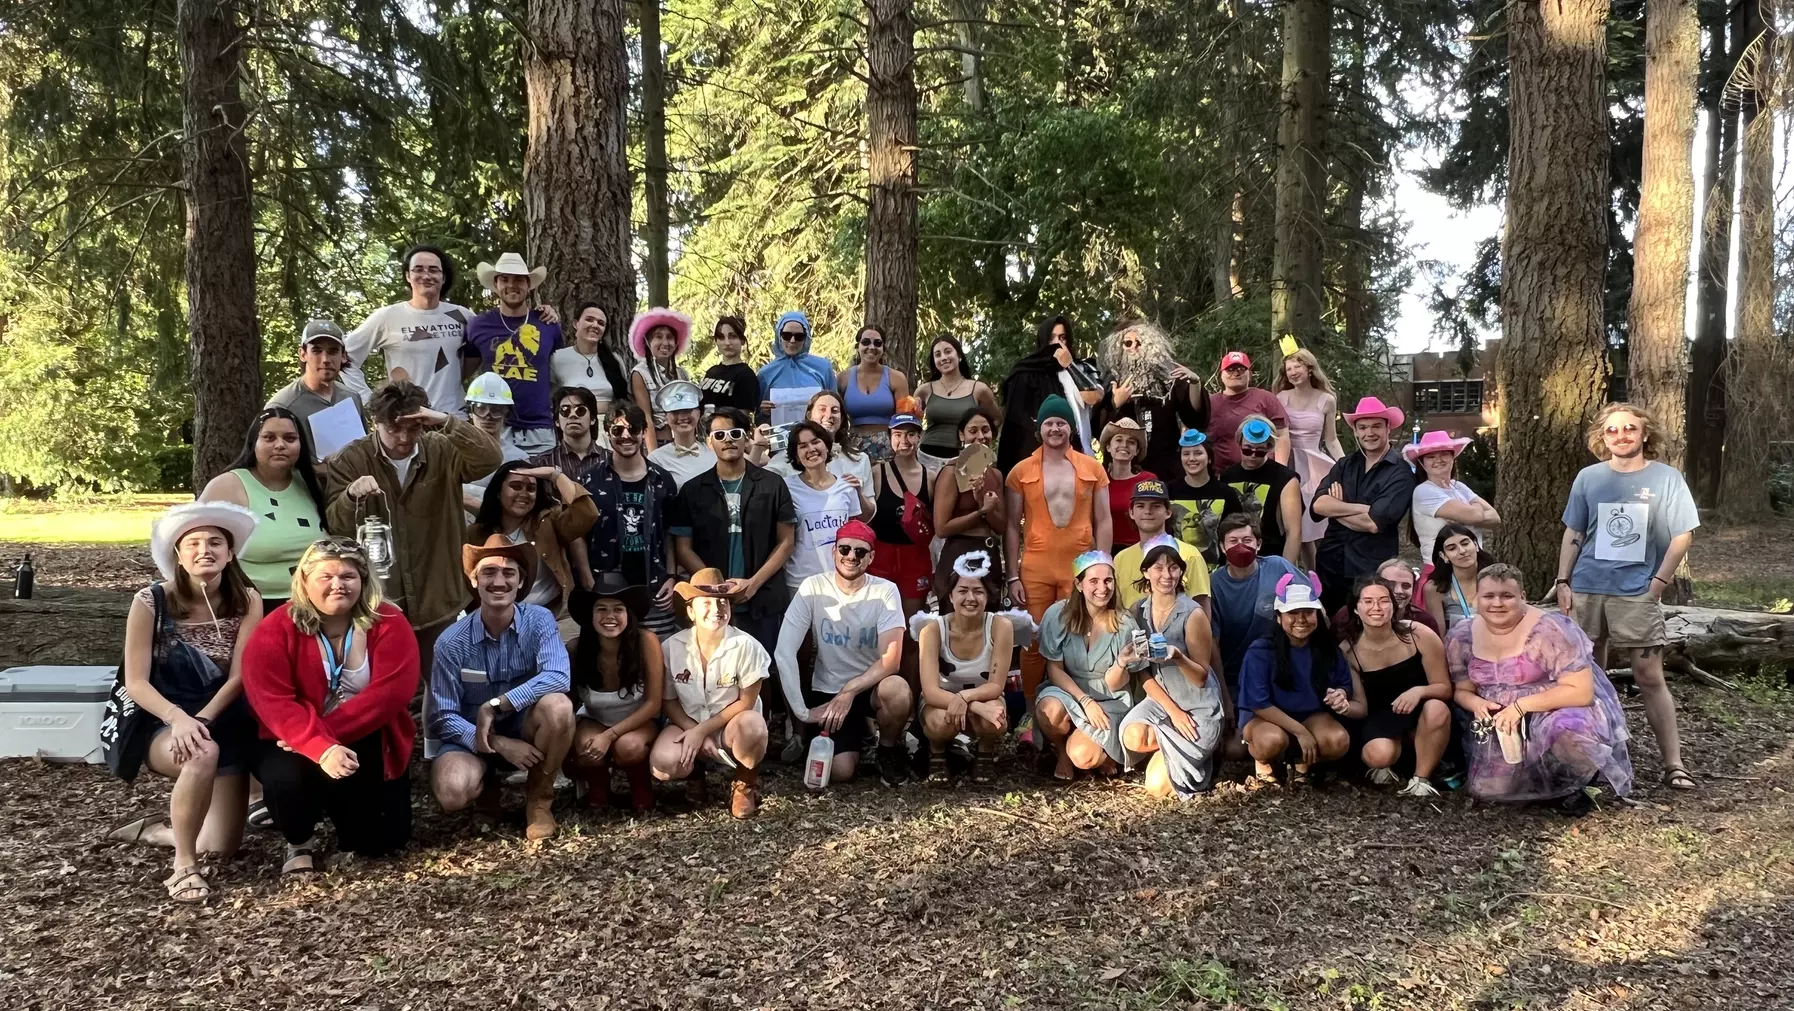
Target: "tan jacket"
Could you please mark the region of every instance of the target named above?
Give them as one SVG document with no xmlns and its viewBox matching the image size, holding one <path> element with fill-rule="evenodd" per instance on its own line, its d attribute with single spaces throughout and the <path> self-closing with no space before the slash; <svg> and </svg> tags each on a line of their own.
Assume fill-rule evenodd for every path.
<svg viewBox="0 0 1794 1011">
<path fill-rule="evenodd" d="M 440 430 L 421 433 L 405 487 L 400 489 L 396 470 L 379 447 L 377 432 L 355 440 L 332 457 L 328 463 L 327 521 L 331 528 L 354 536 L 358 523 L 369 515 L 383 515 L 393 527 L 395 566 L 388 588 L 393 602 L 402 608 L 414 629 L 448 620 L 461 611 L 471 592 L 460 562 L 465 528 L 460 486 L 492 473 L 503 460 L 499 444 L 471 423 L 451 417 Z M 358 516 L 357 503 L 345 493 L 349 484 L 362 475 L 372 475 L 384 493 L 364 499 Z"/>
<path fill-rule="evenodd" d="M 591 493 L 563 473 L 553 481 L 559 501 L 548 506 L 525 523 L 524 532 L 550 570 L 560 589 L 560 597 L 554 609 L 558 615 L 564 615 L 566 602 L 575 581 L 567 550 L 568 546 L 584 537 L 598 521 L 598 511 Z M 477 522 L 467 526 L 465 544 L 483 545 L 491 534 L 499 531 L 489 530 Z M 519 600 L 528 594 L 530 587 L 526 585 L 518 594 Z"/>
</svg>

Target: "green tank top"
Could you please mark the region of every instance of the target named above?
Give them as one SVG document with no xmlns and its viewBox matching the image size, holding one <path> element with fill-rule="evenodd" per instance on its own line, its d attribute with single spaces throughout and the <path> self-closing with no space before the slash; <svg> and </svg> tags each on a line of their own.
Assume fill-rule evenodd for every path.
<svg viewBox="0 0 1794 1011">
<path fill-rule="evenodd" d="M 241 468 L 232 471 L 242 482 L 250 510 L 261 520 L 249 539 L 237 552 L 238 561 L 265 601 L 284 601 L 290 597 L 292 573 L 305 549 L 324 534 L 319 508 L 296 473 L 287 487 L 279 492 L 270 491 L 259 482 L 251 469 Z"/>
</svg>

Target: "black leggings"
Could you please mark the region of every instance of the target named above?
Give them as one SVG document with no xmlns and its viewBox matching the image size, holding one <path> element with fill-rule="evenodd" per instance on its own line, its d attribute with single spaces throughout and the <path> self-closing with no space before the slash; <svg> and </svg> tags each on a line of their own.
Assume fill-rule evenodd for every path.
<svg viewBox="0 0 1794 1011">
<path fill-rule="evenodd" d="M 274 823 L 289 844 L 300 845 L 313 837 L 318 822 L 328 815 L 336 830 L 339 848 L 367 857 L 386 856 L 404 847 L 411 834 L 411 793 L 409 776 L 387 781 L 383 775 L 381 736 L 377 733 L 348 745 L 361 762 L 357 771 L 349 777 L 333 780 L 312 760 L 267 741 L 260 741 L 256 772 Z"/>
</svg>

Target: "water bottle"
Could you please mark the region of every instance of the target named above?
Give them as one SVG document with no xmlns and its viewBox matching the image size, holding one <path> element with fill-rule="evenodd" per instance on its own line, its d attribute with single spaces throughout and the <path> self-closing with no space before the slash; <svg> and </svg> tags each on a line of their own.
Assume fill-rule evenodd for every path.
<svg viewBox="0 0 1794 1011">
<path fill-rule="evenodd" d="M 828 786 L 832 775 L 832 761 L 835 751 L 834 743 L 826 732 L 821 732 L 813 739 L 809 748 L 804 775 L 804 785 L 810 790 L 822 790 Z"/>
<path fill-rule="evenodd" d="M 31 555 L 28 551 L 16 571 L 15 592 L 15 599 L 31 599 L 34 591 L 35 573 Z"/>
</svg>

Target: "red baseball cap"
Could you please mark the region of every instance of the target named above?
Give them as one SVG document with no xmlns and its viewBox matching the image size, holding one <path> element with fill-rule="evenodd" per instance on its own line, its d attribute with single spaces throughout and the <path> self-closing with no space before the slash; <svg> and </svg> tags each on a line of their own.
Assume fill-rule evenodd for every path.
<svg viewBox="0 0 1794 1011">
<path fill-rule="evenodd" d="M 1220 369 L 1224 370 L 1235 365 L 1240 365 L 1250 369 L 1252 365 L 1251 361 L 1246 353 L 1237 350 L 1227 352 L 1220 360 Z"/>
<path fill-rule="evenodd" d="M 848 521 L 839 528 L 836 535 L 837 541 L 844 539 L 851 539 L 861 541 L 869 545 L 876 544 L 876 536 L 869 524 L 857 518 Z"/>
</svg>

